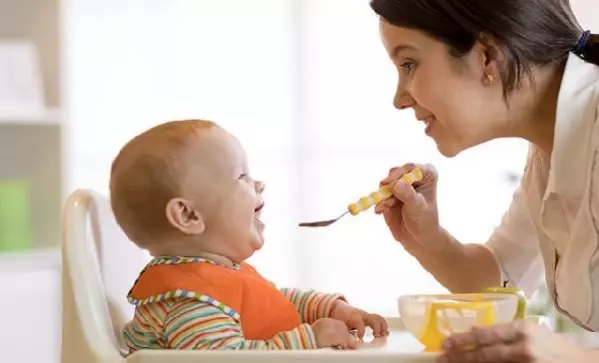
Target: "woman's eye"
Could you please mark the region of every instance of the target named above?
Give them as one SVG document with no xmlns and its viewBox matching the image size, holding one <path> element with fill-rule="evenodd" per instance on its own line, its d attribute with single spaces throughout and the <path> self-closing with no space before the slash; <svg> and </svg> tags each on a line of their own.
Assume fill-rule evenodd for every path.
<svg viewBox="0 0 599 363">
<path fill-rule="evenodd" d="M 408 74 L 412 72 L 416 65 L 416 63 L 412 61 L 406 61 L 400 65 L 400 68 L 406 72 Z"/>
</svg>

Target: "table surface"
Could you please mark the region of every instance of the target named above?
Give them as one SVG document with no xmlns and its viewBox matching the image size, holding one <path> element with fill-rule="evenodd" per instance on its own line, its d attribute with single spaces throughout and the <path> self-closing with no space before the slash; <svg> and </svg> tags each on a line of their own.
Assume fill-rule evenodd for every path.
<svg viewBox="0 0 599 363">
<path fill-rule="evenodd" d="M 390 334 L 385 337 L 381 337 L 377 338 L 373 337 L 371 329 L 367 329 L 365 336 L 359 346 L 359 349 L 378 350 L 389 352 L 414 353 L 420 353 L 424 355 L 428 355 L 432 353 L 424 353 L 424 346 L 410 333 L 404 330 L 402 322 L 400 318 L 387 318 L 389 326 Z"/>
<path fill-rule="evenodd" d="M 371 331 L 364 335 L 363 342 L 360 343 L 359 349 L 372 349 L 390 351 L 410 353 L 418 353 L 423 352 L 423 346 L 414 336 L 407 332 L 402 330 L 390 330 L 389 336 L 376 338 L 372 336 Z"/>
</svg>

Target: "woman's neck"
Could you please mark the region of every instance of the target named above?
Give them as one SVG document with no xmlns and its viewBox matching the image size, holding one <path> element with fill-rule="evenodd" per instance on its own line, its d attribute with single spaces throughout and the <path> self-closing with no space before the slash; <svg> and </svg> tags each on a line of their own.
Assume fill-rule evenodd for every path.
<svg viewBox="0 0 599 363">
<path fill-rule="evenodd" d="M 533 69 L 532 74 L 533 82 L 525 81 L 524 86 L 515 92 L 510 99 L 510 109 L 513 110 L 508 116 L 513 120 L 517 120 L 514 132 L 512 136 L 524 138 L 537 146 L 547 155 L 551 155 L 553 147 L 554 133 L 558 98 L 565 66 L 565 62 L 551 64 L 541 68 Z"/>
</svg>

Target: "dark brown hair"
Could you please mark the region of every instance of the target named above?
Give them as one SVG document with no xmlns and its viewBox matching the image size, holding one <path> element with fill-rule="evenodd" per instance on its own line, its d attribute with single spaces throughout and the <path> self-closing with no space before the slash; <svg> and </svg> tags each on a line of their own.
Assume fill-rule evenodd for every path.
<svg viewBox="0 0 599 363">
<path fill-rule="evenodd" d="M 574 52 L 583 32 L 571 9 L 569 0 L 396 0 L 371 0 L 370 6 L 382 19 L 396 26 L 419 30 L 448 45 L 451 56 L 460 57 L 468 53 L 483 34 L 494 37 L 504 48 L 507 59 L 507 64 L 501 75 L 505 95 L 521 85 L 523 74 L 530 75 L 532 66 L 542 66 L 557 61 L 564 61 L 570 52 Z M 590 63 L 599 65 L 599 35 L 591 34 L 575 54 Z"/>
</svg>

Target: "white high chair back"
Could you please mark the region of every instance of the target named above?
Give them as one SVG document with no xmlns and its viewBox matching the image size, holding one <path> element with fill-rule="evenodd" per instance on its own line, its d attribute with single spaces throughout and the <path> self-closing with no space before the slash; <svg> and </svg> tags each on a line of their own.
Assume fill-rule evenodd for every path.
<svg viewBox="0 0 599 363">
<path fill-rule="evenodd" d="M 126 320 L 132 316 L 133 307 L 127 304 L 126 297 L 127 291 L 148 259 L 144 253 L 129 241 L 116 223 L 107 198 L 101 194 L 88 190 L 77 190 L 71 194 L 65 202 L 62 225 L 63 285 L 63 322 L 62 345 L 62 363 L 109 363 L 125 361 L 121 354 L 120 331 Z"/>
</svg>

